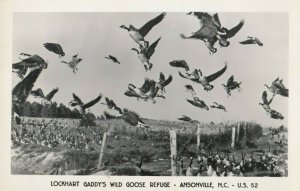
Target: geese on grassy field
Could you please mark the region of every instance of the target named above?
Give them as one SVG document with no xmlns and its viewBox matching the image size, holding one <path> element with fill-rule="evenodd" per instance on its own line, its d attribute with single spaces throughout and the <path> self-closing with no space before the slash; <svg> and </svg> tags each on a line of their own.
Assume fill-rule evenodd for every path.
<svg viewBox="0 0 300 191">
<path fill-rule="evenodd" d="M 144 48 L 141 45 L 140 47 L 140 51 L 135 48 L 130 49 L 133 50 L 137 52 L 138 56 L 139 59 L 144 66 L 144 67 L 146 71 L 151 70 L 151 68 L 154 66 L 152 65 L 154 64 L 150 63 L 150 59 L 153 54 L 154 54 L 155 50 L 156 47 L 161 38 L 159 38 L 148 47 Z"/>
<path fill-rule="evenodd" d="M 179 75 L 183 78 L 185 78 L 197 83 L 200 83 L 204 88 L 204 90 L 208 91 L 212 90 L 214 86 L 212 85 L 210 85 L 210 83 L 219 77 L 226 71 L 227 67 L 227 63 L 225 63 L 225 66 L 220 70 L 208 76 L 203 76 L 203 75 L 200 69 L 196 69 L 191 73 L 186 73 L 186 75 L 185 75 L 180 72 L 179 71 Z"/>
<path fill-rule="evenodd" d="M 145 48 L 147 48 L 149 44 L 144 38 L 153 27 L 162 21 L 166 14 L 167 13 L 161 13 L 161 14 L 154 18 L 149 21 L 140 28 L 138 29 L 133 26 L 134 25 L 129 25 L 127 28 L 125 25 L 121 25 L 120 28 L 122 28 L 128 31 L 131 38 L 142 47 Z"/>
<path fill-rule="evenodd" d="M 81 58 L 77 58 L 78 54 L 77 54 L 73 56 L 71 60 L 71 61 L 68 62 L 64 61 L 60 61 L 65 64 L 66 64 L 71 68 L 73 69 L 73 73 L 77 73 L 75 72 L 78 71 L 77 64 L 78 66 L 79 62 L 83 61 L 82 60 Z"/>
<path fill-rule="evenodd" d="M 73 100 L 70 101 L 69 104 L 71 107 L 75 107 L 79 112 L 81 114 L 85 114 L 85 110 L 88 108 L 92 107 L 94 105 L 99 102 L 102 97 L 102 94 L 99 94 L 99 96 L 87 103 L 83 103 L 79 97 L 74 93 L 72 94 L 73 96 Z"/>
<path fill-rule="evenodd" d="M 187 71 L 191 70 L 190 69 L 186 61 L 184 60 L 174 60 L 170 62 L 169 61 L 169 65 L 173 67 L 176 67 L 183 68 Z"/>
<path fill-rule="evenodd" d="M 191 36 L 186 36 L 183 34 L 179 35 L 184 39 L 197 39 L 201 40 L 205 42 L 205 44 L 210 51 L 210 53 L 214 53 L 218 51 L 217 50 L 214 46 L 214 45 L 218 40 L 221 47 L 226 47 L 230 44 L 228 40 L 228 39 L 233 37 L 240 30 L 244 24 L 243 20 L 240 21 L 239 24 L 234 27 L 230 29 L 228 29 L 224 27 L 222 27 L 217 13 L 213 15 L 203 12 L 190 12 L 189 15 L 193 15 L 197 17 L 200 21 L 200 29 L 192 34 Z"/>
<path fill-rule="evenodd" d="M 41 88 L 39 88 L 35 90 L 31 90 L 30 94 L 34 96 L 35 97 L 43 98 L 42 99 L 42 103 L 43 105 L 47 105 L 51 104 L 51 100 L 57 92 L 58 92 L 59 88 L 55 88 L 52 90 L 45 96 Z"/>
<path fill-rule="evenodd" d="M 234 76 L 232 75 L 227 81 L 226 85 L 224 84 L 221 85 L 224 87 L 224 88 L 228 96 L 231 96 L 231 91 L 238 88 L 240 91 L 240 86 L 241 82 L 238 82 L 234 80 Z"/>
<path fill-rule="evenodd" d="M 60 44 L 56 43 L 45 43 L 43 44 L 46 49 L 50 51 L 55 53 L 56 54 L 60 56 L 58 57 L 62 57 L 66 55 L 65 54 Z"/>
<path fill-rule="evenodd" d="M 110 60 L 114 63 L 120 64 L 120 63 L 117 58 L 111 55 L 109 55 L 106 57 L 104 58 Z"/>
<path fill-rule="evenodd" d="M 34 86 L 34 84 L 41 73 L 43 69 L 38 67 L 39 68 L 32 69 L 28 75 L 13 88 L 12 93 L 12 103 L 13 107 L 12 107 L 14 115 L 12 115 L 16 117 L 15 119 L 18 125 L 20 122 L 20 108 L 22 104 L 26 101 L 31 91 Z"/>
<path fill-rule="evenodd" d="M 198 107 L 202 109 L 209 110 L 209 108 L 204 101 L 199 99 L 198 97 L 194 97 L 193 100 L 187 99 L 187 101 L 191 104 L 196 107 Z"/>
<path fill-rule="evenodd" d="M 246 45 L 249 44 L 257 44 L 259 46 L 263 46 L 263 43 L 256 37 L 254 37 L 248 36 L 246 40 L 240 42 L 240 44 Z"/>
<path fill-rule="evenodd" d="M 227 108 L 226 110 L 225 106 L 222 105 L 217 103 L 218 102 L 213 102 L 214 105 L 212 105 L 209 107 L 223 110 L 226 112 L 227 112 Z"/>
<path fill-rule="evenodd" d="M 117 110 L 121 115 L 122 113 L 122 112 L 121 108 L 118 107 L 113 100 L 106 97 L 105 98 L 105 103 L 102 103 L 100 104 L 107 105 L 108 109 L 112 109 Z"/>
<path fill-rule="evenodd" d="M 105 111 L 104 114 L 104 115 L 106 118 L 107 119 L 113 119 L 118 118 L 123 120 L 129 124 L 133 126 L 145 128 L 147 129 L 151 127 L 149 126 L 143 122 L 141 118 L 136 112 L 128 110 L 129 109 L 123 109 L 123 113 L 121 115 L 117 116 L 112 115 Z"/>
</svg>

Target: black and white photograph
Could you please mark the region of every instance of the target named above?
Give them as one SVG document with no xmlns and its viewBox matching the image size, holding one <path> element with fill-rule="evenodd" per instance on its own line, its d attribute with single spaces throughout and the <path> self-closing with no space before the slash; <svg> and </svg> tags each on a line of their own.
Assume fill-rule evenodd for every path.
<svg viewBox="0 0 300 191">
<path fill-rule="evenodd" d="M 11 121 L 11 175 L 88 175 L 111 176 L 197 176 L 232 177 L 289 177 L 288 165 L 289 101 L 289 14 L 281 12 L 208 12 L 195 8 L 195 12 L 42 12 L 17 12 L 13 14 L 12 52 Z"/>
</svg>

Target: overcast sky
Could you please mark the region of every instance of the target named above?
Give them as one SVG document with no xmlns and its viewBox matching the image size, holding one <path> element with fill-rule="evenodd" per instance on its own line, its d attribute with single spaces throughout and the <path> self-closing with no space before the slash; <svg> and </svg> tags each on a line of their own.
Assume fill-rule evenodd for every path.
<svg viewBox="0 0 300 191">
<path fill-rule="evenodd" d="M 199 29 L 199 22 L 195 17 L 186 15 L 186 13 L 168 13 L 162 22 L 153 28 L 145 38 L 151 42 L 155 41 L 158 37 L 162 37 L 151 60 L 154 65 L 150 72 L 146 72 L 135 52 L 129 49 L 138 46 L 129 36 L 127 31 L 118 27 L 122 24 L 126 25 L 131 24 L 139 28 L 150 19 L 155 17 L 160 13 L 15 13 L 13 25 L 13 63 L 18 62 L 20 53 L 38 54 L 49 62 L 48 68 L 42 72 L 36 83 L 34 88 L 42 88 L 45 94 L 56 87 L 60 88 L 59 92 L 54 96 L 53 101 L 66 104 L 72 99 L 72 92 L 76 93 L 84 102 L 94 99 L 101 92 L 106 97 L 112 98 L 116 104 L 123 108 L 128 108 L 137 112 L 143 117 L 149 118 L 175 120 L 183 114 L 200 121 L 209 122 L 235 121 L 239 120 L 254 121 L 271 126 L 287 125 L 288 111 L 288 98 L 276 96 L 270 106 L 285 116 L 284 120 L 271 119 L 260 105 L 262 92 L 267 89 L 264 84 L 270 84 L 276 77 L 284 78 L 284 83 L 288 88 L 288 14 L 282 13 L 219 13 L 222 25 L 228 28 L 235 26 L 241 19 L 245 19 L 245 24 L 238 34 L 230 40 L 230 47 L 222 48 L 216 43 L 217 53 L 210 55 L 204 43 L 198 40 L 184 40 L 179 37 L 180 33 L 189 34 Z M 157 99 L 157 103 L 138 101 L 134 98 L 126 97 L 124 93 L 129 83 L 133 83 L 138 87 L 142 86 L 145 76 L 158 81 L 160 71 L 166 75 L 173 74 L 173 80 L 170 85 L 166 87 L 166 99 Z M 179 77 L 178 72 L 183 70 L 169 66 L 169 62 L 176 59 L 183 59 L 187 61 L 191 69 L 197 68 L 201 69 L 204 75 L 209 75 L 221 69 L 226 61 L 228 62 L 227 70 L 222 76 L 211 83 L 215 88 L 207 93 L 200 84 L 196 84 Z M 187 83 L 193 85 L 198 97 L 209 105 L 214 101 L 223 104 L 229 112 L 213 109 L 207 111 L 193 106 L 186 101 L 187 98 L 191 99 L 190 94 L 186 92 L 184 87 Z M 232 96 L 227 98 L 226 92 L 221 84 L 226 82 L 230 75 L 234 75 L 236 80 L 242 81 L 242 91 L 232 91 Z M 61 43 L 66 55 L 62 58 L 42 47 L 45 42 Z M 60 60 L 69 61 L 77 52 L 82 60 L 78 67 L 78 71 L 75 75 L 71 69 Z M 256 45 L 240 45 L 239 41 L 245 40 L 247 36 L 257 36 L 264 44 L 263 48 Z M 101 115 L 106 108 L 101 104 L 97 104 L 90 109 L 97 115 Z M 104 57 L 109 54 L 116 56 L 122 64 L 109 63 Z M 13 86 L 20 80 L 13 74 Z M 269 98 L 272 93 L 268 92 Z"/>
</svg>

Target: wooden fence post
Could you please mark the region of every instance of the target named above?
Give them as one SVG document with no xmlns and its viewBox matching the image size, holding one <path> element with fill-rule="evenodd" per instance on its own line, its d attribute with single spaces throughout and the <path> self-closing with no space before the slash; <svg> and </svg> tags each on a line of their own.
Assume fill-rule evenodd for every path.
<svg viewBox="0 0 300 191">
<path fill-rule="evenodd" d="M 237 126 L 236 139 L 238 143 L 240 139 L 240 122 L 237 123 Z"/>
<path fill-rule="evenodd" d="M 198 124 L 197 127 L 197 149 L 200 150 L 200 139 L 201 131 L 200 124 Z"/>
<path fill-rule="evenodd" d="M 98 166 L 97 164 L 97 169 L 100 169 L 102 166 L 102 162 L 105 148 L 107 135 L 107 132 L 105 132 L 103 136 L 102 145 L 101 144 L 101 149 L 99 157 Z"/>
<path fill-rule="evenodd" d="M 233 126 L 232 129 L 232 135 L 231 146 L 234 150 L 235 146 L 235 137 L 236 131 L 236 127 Z"/>
<path fill-rule="evenodd" d="M 174 130 L 170 130 L 170 140 L 171 156 L 171 168 L 172 176 L 177 176 L 176 168 L 177 156 L 176 157 L 177 153 L 177 148 L 176 131 Z"/>
</svg>

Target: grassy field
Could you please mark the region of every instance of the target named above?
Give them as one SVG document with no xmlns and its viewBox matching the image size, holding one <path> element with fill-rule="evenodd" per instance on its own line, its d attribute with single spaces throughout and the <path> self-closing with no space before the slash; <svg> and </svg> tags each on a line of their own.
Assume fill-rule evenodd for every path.
<svg viewBox="0 0 300 191">
<path fill-rule="evenodd" d="M 91 127 L 79 127 L 79 120 L 63 119 L 55 119 L 59 125 L 68 125 L 61 133 L 65 134 L 69 132 L 72 136 L 76 136 L 79 132 L 86 131 L 88 139 L 93 139 L 92 132 L 96 131 L 101 133 L 101 139 L 104 132 L 108 132 L 103 162 L 104 166 L 100 173 L 96 168 L 98 163 L 100 149 L 100 145 L 91 145 L 92 149 L 88 151 L 81 149 L 70 149 L 65 146 L 59 146 L 56 148 L 48 148 L 33 144 L 28 144 L 12 148 L 12 174 L 74 174 L 78 175 L 93 174 L 104 174 L 125 175 L 136 175 L 136 163 L 143 156 L 143 164 L 142 168 L 150 172 L 154 175 L 170 175 L 170 139 L 169 130 L 173 129 L 177 130 L 177 151 L 182 150 L 182 147 L 187 140 L 191 138 L 190 142 L 179 157 L 184 158 L 184 167 L 187 168 L 189 157 L 197 157 L 198 151 L 196 144 L 196 135 L 192 133 L 197 125 L 185 122 L 167 121 L 161 121 L 145 119 L 144 122 L 151 126 L 151 130 L 147 130 L 129 126 L 120 120 L 106 120 L 96 121 L 97 126 Z M 236 160 L 240 160 L 242 153 L 246 153 L 246 159 L 252 153 L 256 160 L 260 154 L 271 151 L 280 163 L 280 167 L 285 170 L 285 176 L 287 176 L 287 142 L 279 146 L 273 142 L 269 135 L 272 129 L 260 128 L 259 125 L 254 123 L 240 122 L 241 130 L 236 143 L 236 149 L 230 148 L 231 140 L 231 126 L 237 126 L 237 123 L 231 124 L 201 124 L 201 146 L 207 152 L 215 153 L 218 151 L 222 153 L 228 153 L 235 156 Z M 36 121 L 44 120 L 45 124 L 54 119 L 43 119 L 35 118 Z M 195 161 L 192 166 L 197 171 L 197 165 Z M 283 132 L 286 138 L 288 132 Z M 29 117 L 23 120 L 28 121 Z"/>
</svg>

